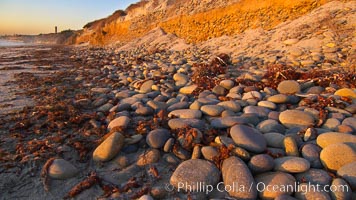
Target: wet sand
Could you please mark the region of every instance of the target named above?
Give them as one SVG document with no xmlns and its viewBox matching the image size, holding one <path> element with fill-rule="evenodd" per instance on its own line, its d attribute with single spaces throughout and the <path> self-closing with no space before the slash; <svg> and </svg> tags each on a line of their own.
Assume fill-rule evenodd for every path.
<svg viewBox="0 0 356 200">
<path fill-rule="evenodd" d="M 15 75 L 21 73 L 32 73 L 38 76 L 47 76 L 65 66 L 60 63 L 53 53 L 58 46 L 42 46 L 33 45 L 29 46 L 0 47 L 0 117 L 11 113 L 15 113 L 27 106 L 34 106 L 33 100 L 29 97 L 23 94 L 24 91 L 19 87 L 22 83 L 15 81 Z M 51 67 L 55 62 L 56 64 Z"/>
<path fill-rule="evenodd" d="M 31 158 L 31 163 L 26 164 L 19 162 L 20 157 L 15 158 L 16 150 L 16 146 L 20 142 L 13 137 L 14 132 L 10 129 L 20 123 L 25 118 L 20 118 L 21 113 L 26 113 L 26 108 L 33 108 L 36 104 L 36 96 L 40 95 L 35 93 L 29 94 L 26 86 L 36 80 L 28 78 L 20 79 L 18 77 L 51 77 L 56 72 L 62 71 L 73 65 L 68 56 L 70 49 L 69 47 L 53 45 L 54 46 L 42 45 L 0 47 L 0 164 L 0 190 L 1 192 L 0 199 L 59 199 L 56 197 L 46 196 L 40 183 L 38 177 L 41 166 L 36 164 Z M 24 127 L 20 132 L 25 132 L 34 133 Z"/>
</svg>

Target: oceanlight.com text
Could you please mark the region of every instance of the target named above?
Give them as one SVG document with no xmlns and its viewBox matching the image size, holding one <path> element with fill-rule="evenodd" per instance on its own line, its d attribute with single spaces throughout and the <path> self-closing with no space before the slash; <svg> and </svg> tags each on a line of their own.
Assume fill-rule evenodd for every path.
<svg viewBox="0 0 356 200">
<path fill-rule="evenodd" d="M 230 185 L 226 185 L 222 182 L 220 182 L 216 185 L 210 185 L 203 182 L 179 182 L 176 188 L 168 183 L 166 186 L 166 191 L 172 191 L 176 189 L 179 192 L 202 192 L 207 194 L 215 190 L 221 192 L 225 191 L 226 192 L 250 192 L 255 189 L 259 192 L 265 192 L 263 191 L 274 192 L 290 193 L 297 192 L 305 193 L 310 192 L 335 192 L 339 191 L 344 192 L 348 192 L 350 188 L 348 185 L 325 185 L 306 183 L 302 183 L 296 182 L 291 185 L 286 185 L 280 184 L 272 185 L 266 184 L 262 182 L 254 183 L 249 184 L 251 185 L 241 184 L 237 183 L 239 182 L 234 182 Z"/>
</svg>

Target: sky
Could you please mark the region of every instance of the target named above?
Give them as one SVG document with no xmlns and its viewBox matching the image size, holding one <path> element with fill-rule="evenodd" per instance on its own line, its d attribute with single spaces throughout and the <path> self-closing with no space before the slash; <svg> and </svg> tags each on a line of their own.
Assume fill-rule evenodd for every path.
<svg viewBox="0 0 356 200">
<path fill-rule="evenodd" d="M 125 10 L 124 9 L 131 4 L 140 1 L 138 0 L 0 0 L 0 35 L 11 34 L 31 34 L 50 33 L 54 32 L 55 26 L 57 26 L 59 32 L 67 29 L 76 30 L 81 29 L 86 24 L 91 21 L 109 16 L 110 14 L 119 9 Z"/>
</svg>

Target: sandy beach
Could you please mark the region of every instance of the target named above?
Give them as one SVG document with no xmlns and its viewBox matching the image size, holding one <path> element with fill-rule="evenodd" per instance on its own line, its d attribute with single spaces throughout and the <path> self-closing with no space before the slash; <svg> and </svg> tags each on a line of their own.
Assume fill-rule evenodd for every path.
<svg viewBox="0 0 356 200">
<path fill-rule="evenodd" d="M 182 161 L 192 157 L 209 159 L 219 167 L 227 155 L 235 155 L 246 161 L 264 152 L 267 146 L 268 159 L 278 158 L 280 154 L 285 155 L 284 148 L 281 143 L 276 143 L 275 138 L 292 140 L 291 147 L 294 154 L 300 151 L 293 146 L 298 141 L 307 144 L 315 139 L 315 134 L 333 131 L 353 133 L 354 107 L 352 89 L 340 99 L 335 96 L 344 87 L 355 87 L 354 74 L 338 70 L 339 76 L 345 78 L 338 80 L 330 79 L 332 74 L 324 70 L 310 75 L 311 79 L 289 82 L 283 80 L 289 76 L 302 76 L 278 65 L 273 68 L 250 69 L 236 68 L 229 58 L 222 55 L 218 59 L 204 50 L 165 51 L 159 50 L 152 52 L 143 47 L 128 51 L 123 51 L 112 49 L 59 46 L 31 46 L 4 49 L 1 59 L 2 75 L 7 80 L 2 83 L 2 92 L 13 97 L 4 99 L 2 103 L 1 134 L 1 172 L 3 199 L 13 199 L 32 198 L 41 199 L 61 199 L 68 196 L 72 188 L 95 172 L 95 178 L 92 187 L 79 189 L 73 196 L 77 199 L 92 199 L 109 197 L 119 199 L 134 199 L 150 192 L 157 199 L 187 198 L 188 194 L 167 189 L 167 185 L 173 188 L 172 175 Z M 248 141 L 263 142 L 256 144 L 241 143 L 233 148 L 235 137 L 232 132 L 236 126 L 242 129 L 235 134 L 254 131 L 259 139 Z M 61 177 L 51 174 L 41 178 L 41 171 L 47 170 L 45 162 L 58 162 Z M 120 144 L 119 154 L 111 145 L 98 150 L 106 152 L 97 158 L 95 156 L 101 143 L 109 140 L 116 140 L 115 144 Z M 329 80 L 334 82 L 334 88 L 315 86 L 309 81 L 318 79 L 321 85 Z M 307 157 L 302 160 L 317 169 L 322 167 L 321 163 Z M 204 192 L 187 193 L 195 199 L 206 198 Z M 224 197 L 226 192 L 211 192 L 209 198 Z M 250 80 L 233 78 L 243 76 L 247 72 L 252 73 Z M 264 71 L 273 79 L 268 81 L 259 75 Z M 292 119 L 283 114 L 288 110 L 295 112 Z M 207 77 L 197 77 L 195 70 Z M 300 106 L 304 106 L 305 112 L 297 111 Z M 57 160 L 65 159 L 65 164 Z M 335 124 L 329 121 L 340 121 Z M 223 144 L 226 149 L 218 146 Z M 193 63 L 207 63 L 199 65 Z"/>
</svg>

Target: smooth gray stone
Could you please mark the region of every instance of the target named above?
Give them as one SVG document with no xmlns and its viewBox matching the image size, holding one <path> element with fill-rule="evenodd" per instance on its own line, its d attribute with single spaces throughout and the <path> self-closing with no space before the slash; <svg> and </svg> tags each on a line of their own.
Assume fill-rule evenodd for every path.
<svg viewBox="0 0 356 200">
<path fill-rule="evenodd" d="M 231 136 L 234 141 L 238 146 L 243 148 L 249 151 L 257 153 L 260 153 L 266 150 L 267 144 L 265 139 L 261 133 L 258 130 L 245 125 L 236 125 L 231 128 L 230 133 Z"/>
<path fill-rule="evenodd" d="M 164 146 L 164 145 L 171 135 L 169 130 L 165 129 L 155 129 L 148 133 L 147 138 L 146 136 L 146 141 L 149 146 L 153 148 L 160 148 Z"/>
<path fill-rule="evenodd" d="M 253 200 L 257 198 L 257 190 L 256 188 L 254 179 L 249 169 L 246 165 L 244 161 L 243 162 L 240 158 L 233 156 L 231 156 L 223 161 L 222 170 L 221 168 L 224 184 L 227 185 L 232 186 L 233 184 L 238 182 L 240 186 L 242 186 L 245 188 L 251 188 L 251 190 L 234 190 L 228 191 L 229 195 L 238 199 Z"/>
<path fill-rule="evenodd" d="M 184 128 L 188 126 L 199 129 L 201 130 L 205 128 L 205 122 L 201 120 L 197 119 L 188 119 L 176 118 L 168 121 L 168 124 L 171 129 L 173 129 Z"/>
<path fill-rule="evenodd" d="M 176 188 L 180 188 L 184 190 L 190 184 L 192 191 L 196 191 L 199 189 L 199 185 L 196 183 L 205 183 L 205 185 L 211 185 L 215 186 L 219 182 L 220 176 L 220 172 L 216 166 L 210 162 L 205 160 L 197 159 L 191 159 L 181 163 L 176 169 L 173 173 L 170 179 L 170 183 Z"/>
<path fill-rule="evenodd" d="M 228 116 L 226 117 L 216 118 L 211 121 L 210 123 L 211 127 L 219 129 L 227 128 L 232 126 L 236 124 L 244 124 L 248 122 L 245 118 L 237 116 Z"/>
</svg>

